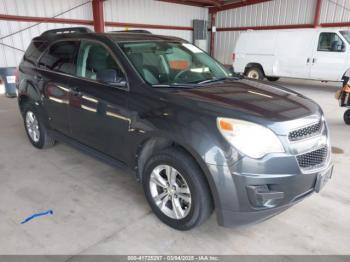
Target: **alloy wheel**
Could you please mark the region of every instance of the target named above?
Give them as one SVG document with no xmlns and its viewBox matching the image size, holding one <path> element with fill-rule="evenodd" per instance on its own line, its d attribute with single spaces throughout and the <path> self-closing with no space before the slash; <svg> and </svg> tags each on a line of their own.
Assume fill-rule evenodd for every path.
<svg viewBox="0 0 350 262">
<path fill-rule="evenodd" d="M 26 116 L 26 127 L 29 135 L 33 142 L 37 143 L 40 139 L 40 135 L 39 124 L 37 118 L 33 112 L 31 111 L 27 111 Z"/>
<path fill-rule="evenodd" d="M 182 175 L 174 168 L 168 165 L 159 165 L 153 169 L 151 174 L 149 183 L 150 189 L 151 194 L 154 202 L 161 211 L 165 215 L 173 219 L 179 220 L 184 218 L 188 215 L 191 208 L 192 199 L 190 190 L 188 185 L 186 181 Z"/>
</svg>

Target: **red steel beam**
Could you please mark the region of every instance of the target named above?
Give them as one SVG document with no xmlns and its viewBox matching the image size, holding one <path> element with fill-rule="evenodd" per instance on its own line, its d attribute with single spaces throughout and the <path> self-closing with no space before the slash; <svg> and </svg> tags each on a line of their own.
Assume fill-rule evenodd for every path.
<svg viewBox="0 0 350 262">
<path fill-rule="evenodd" d="M 322 0 L 317 0 L 316 2 L 316 6 L 314 20 L 314 26 L 315 28 L 319 26 L 320 26 L 320 20 L 321 10 L 322 4 Z"/>
<path fill-rule="evenodd" d="M 211 30 L 210 36 L 210 55 L 213 56 L 214 56 L 215 48 L 215 35 L 216 33 Z M 211 29 L 215 26 L 216 26 L 216 20 L 217 12 L 214 12 L 210 14 L 211 16 Z"/>
<path fill-rule="evenodd" d="M 337 22 L 333 23 L 321 23 L 320 26 L 323 27 L 350 27 L 350 22 Z"/>
<path fill-rule="evenodd" d="M 0 14 L 0 20 L 14 21 L 21 22 L 29 22 L 48 23 L 58 23 L 69 24 L 88 25 L 93 25 L 93 21 L 89 20 L 75 19 L 57 18 L 41 17 L 23 16 Z"/>
<path fill-rule="evenodd" d="M 104 19 L 103 4 L 103 0 L 93 0 L 92 2 L 93 20 L 94 18 L 93 23 L 95 32 L 104 32 L 104 24 L 105 26 Z"/>
<path fill-rule="evenodd" d="M 251 5 L 257 4 L 270 1 L 272 0 L 243 0 L 240 2 L 236 2 L 228 4 L 221 5 L 220 7 L 213 7 L 209 9 L 209 12 L 214 12 L 223 11 L 225 10 L 238 8 Z"/>
<path fill-rule="evenodd" d="M 125 27 L 136 28 L 155 29 L 161 29 L 176 30 L 193 31 L 193 27 L 179 26 L 166 25 L 150 24 L 133 23 L 121 22 L 106 22 L 105 24 L 106 26 L 117 27 Z"/>
<path fill-rule="evenodd" d="M 315 28 L 319 26 L 320 26 L 320 17 L 322 2 L 322 0 L 317 0 L 316 5 L 314 17 L 314 21 L 313 24 Z"/>
<path fill-rule="evenodd" d="M 223 3 L 222 2 L 221 0 L 157 0 L 163 2 L 167 2 L 177 4 L 187 5 L 200 7 L 209 6 L 207 5 L 219 6 Z"/>
<path fill-rule="evenodd" d="M 296 29 L 309 28 L 313 28 L 313 24 L 294 24 L 290 25 L 280 25 L 262 26 L 255 26 L 237 27 L 233 27 L 217 28 L 217 30 L 218 32 L 223 31 L 236 31 L 255 30 L 268 30 L 287 29 Z"/>
</svg>

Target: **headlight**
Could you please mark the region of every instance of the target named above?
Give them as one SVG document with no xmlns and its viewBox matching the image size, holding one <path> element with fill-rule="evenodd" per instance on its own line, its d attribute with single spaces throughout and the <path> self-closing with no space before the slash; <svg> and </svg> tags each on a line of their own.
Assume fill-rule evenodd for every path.
<svg viewBox="0 0 350 262">
<path fill-rule="evenodd" d="M 219 130 L 224 137 L 231 145 L 244 154 L 252 158 L 261 158 L 267 154 L 272 153 L 285 152 L 283 147 L 280 141 L 276 135 L 269 129 L 260 125 L 250 122 L 241 120 L 225 118 L 220 118 L 220 116 L 217 120 L 217 125 Z"/>
</svg>

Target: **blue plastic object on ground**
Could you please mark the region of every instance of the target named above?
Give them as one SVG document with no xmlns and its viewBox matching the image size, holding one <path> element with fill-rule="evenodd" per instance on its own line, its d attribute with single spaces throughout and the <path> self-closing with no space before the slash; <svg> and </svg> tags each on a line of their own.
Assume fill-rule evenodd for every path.
<svg viewBox="0 0 350 262">
<path fill-rule="evenodd" d="M 20 223 L 22 224 L 26 223 L 33 219 L 37 217 L 48 215 L 53 215 L 53 211 L 51 210 L 50 210 L 43 212 L 34 214 L 30 216 Z"/>
</svg>

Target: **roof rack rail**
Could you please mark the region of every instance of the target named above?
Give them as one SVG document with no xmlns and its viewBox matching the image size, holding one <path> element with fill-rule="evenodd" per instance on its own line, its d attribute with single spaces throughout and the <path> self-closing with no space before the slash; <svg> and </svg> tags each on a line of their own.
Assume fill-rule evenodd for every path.
<svg viewBox="0 0 350 262">
<path fill-rule="evenodd" d="M 118 31 L 120 30 L 114 31 L 109 31 L 112 32 L 117 32 L 132 33 L 139 33 L 152 34 L 150 31 L 146 30 L 137 29 L 135 30 L 122 30 Z"/>
<path fill-rule="evenodd" d="M 44 37 L 48 37 L 57 35 L 61 34 L 74 33 L 92 33 L 93 31 L 86 27 L 69 27 L 67 28 L 63 28 L 48 30 L 44 32 L 39 36 Z"/>
</svg>

